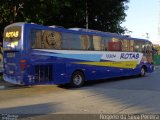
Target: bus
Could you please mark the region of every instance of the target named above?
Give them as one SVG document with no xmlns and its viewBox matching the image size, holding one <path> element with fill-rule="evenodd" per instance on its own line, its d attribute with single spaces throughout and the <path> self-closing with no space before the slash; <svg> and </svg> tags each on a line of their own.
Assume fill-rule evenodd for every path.
<svg viewBox="0 0 160 120">
<path fill-rule="evenodd" d="M 4 30 L 3 45 L 3 54 L 4 58 L 3 62 L 4 66 L 4 72 L 3 76 L 4 80 L 14 84 L 25 85 L 52 84 L 69 84 L 75 87 L 79 87 L 83 85 L 85 81 L 98 80 L 124 76 L 131 76 L 136 75 L 145 76 L 146 73 L 150 73 L 154 71 L 152 56 L 152 43 L 145 39 L 141 39 L 128 37 L 113 33 L 99 31 L 81 28 L 73 28 L 67 29 L 62 27 L 54 26 L 44 26 L 33 23 L 13 23 L 13 24 L 6 26 Z"/>
</svg>

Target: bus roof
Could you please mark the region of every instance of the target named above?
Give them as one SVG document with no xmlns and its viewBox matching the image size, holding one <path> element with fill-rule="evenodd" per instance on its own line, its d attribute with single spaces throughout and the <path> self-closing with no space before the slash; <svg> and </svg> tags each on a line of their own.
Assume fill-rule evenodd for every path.
<svg viewBox="0 0 160 120">
<path fill-rule="evenodd" d="M 67 29 L 62 27 L 63 26 L 58 26 L 54 25 L 50 26 L 45 26 L 34 23 L 16 22 L 18 23 L 14 23 L 9 25 L 5 27 L 5 29 L 12 26 L 28 26 L 33 27 L 39 29 L 50 30 L 54 30 L 60 32 L 72 33 L 77 34 L 92 35 L 100 36 L 105 37 L 114 37 L 122 39 L 133 40 L 139 40 L 151 42 L 149 40 L 145 39 L 138 38 L 134 38 L 126 36 L 121 35 L 116 33 L 105 32 L 97 30 L 88 29 L 82 28 L 71 28 Z"/>
</svg>

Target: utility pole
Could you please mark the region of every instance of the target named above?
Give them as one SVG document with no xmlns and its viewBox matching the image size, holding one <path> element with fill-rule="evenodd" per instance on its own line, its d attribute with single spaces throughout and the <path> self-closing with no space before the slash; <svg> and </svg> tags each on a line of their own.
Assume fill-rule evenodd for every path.
<svg viewBox="0 0 160 120">
<path fill-rule="evenodd" d="M 146 39 L 149 40 L 149 33 L 146 33 Z"/>
<path fill-rule="evenodd" d="M 90 28 L 89 27 L 88 18 L 88 5 L 87 0 L 86 1 L 86 9 L 85 14 L 86 12 L 86 18 L 85 16 L 86 20 L 86 29 Z"/>
</svg>

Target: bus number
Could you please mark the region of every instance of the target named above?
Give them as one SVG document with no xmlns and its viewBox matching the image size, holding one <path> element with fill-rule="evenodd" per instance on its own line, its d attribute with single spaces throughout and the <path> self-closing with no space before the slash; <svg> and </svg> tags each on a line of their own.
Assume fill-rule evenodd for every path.
<svg viewBox="0 0 160 120">
<path fill-rule="evenodd" d="M 15 53 L 7 53 L 7 57 L 15 57 Z"/>
</svg>

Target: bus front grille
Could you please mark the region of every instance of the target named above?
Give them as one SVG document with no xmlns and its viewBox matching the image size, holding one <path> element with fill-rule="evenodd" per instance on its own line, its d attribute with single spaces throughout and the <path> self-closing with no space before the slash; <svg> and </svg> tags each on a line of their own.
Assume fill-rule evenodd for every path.
<svg viewBox="0 0 160 120">
<path fill-rule="evenodd" d="M 45 65 L 35 65 L 35 73 L 36 75 L 35 82 L 48 82 L 52 81 L 52 76 L 53 78 L 52 73 L 53 68 L 52 65 L 47 65 L 49 64 Z"/>
</svg>

